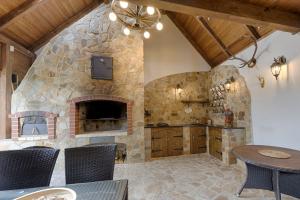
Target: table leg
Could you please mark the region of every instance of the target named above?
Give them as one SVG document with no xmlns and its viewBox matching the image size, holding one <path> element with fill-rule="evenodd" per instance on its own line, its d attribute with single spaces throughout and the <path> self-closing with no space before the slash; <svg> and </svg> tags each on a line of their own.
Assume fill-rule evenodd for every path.
<svg viewBox="0 0 300 200">
<path fill-rule="evenodd" d="M 248 173 L 249 170 L 247 164 L 246 167 L 247 168 L 245 180 L 243 184 L 239 190 L 236 195 L 237 197 L 241 197 L 240 196 L 246 185 L 248 180 L 249 172 Z"/>
<path fill-rule="evenodd" d="M 245 187 L 247 181 L 247 177 L 245 181 L 239 190 L 236 195 L 237 197 L 241 197 L 240 196 Z"/>
<path fill-rule="evenodd" d="M 273 178 L 272 176 L 273 182 L 273 187 L 276 199 L 277 200 L 281 200 L 281 196 L 279 184 L 279 171 L 277 170 L 273 170 Z"/>
</svg>

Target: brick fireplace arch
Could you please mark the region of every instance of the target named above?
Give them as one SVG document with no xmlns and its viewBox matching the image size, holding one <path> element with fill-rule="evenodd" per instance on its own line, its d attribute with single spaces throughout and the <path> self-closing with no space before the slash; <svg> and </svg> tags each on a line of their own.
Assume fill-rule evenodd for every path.
<svg viewBox="0 0 300 200">
<path fill-rule="evenodd" d="M 91 95 L 89 96 L 77 97 L 70 100 L 68 102 L 70 106 L 69 114 L 70 122 L 70 135 L 71 137 L 75 137 L 79 132 L 79 121 L 80 123 L 79 114 L 79 103 L 85 102 L 96 101 L 101 101 L 101 100 L 118 102 L 125 103 L 127 106 L 127 126 L 128 124 L 127 133 L 128 135 L 132 134 L 133 130 L 133 124 L 132 119 L 133 115 L 132 111 L 133 105 L 133 101 L 120 97 L 108 95 Z"/>
</svg>

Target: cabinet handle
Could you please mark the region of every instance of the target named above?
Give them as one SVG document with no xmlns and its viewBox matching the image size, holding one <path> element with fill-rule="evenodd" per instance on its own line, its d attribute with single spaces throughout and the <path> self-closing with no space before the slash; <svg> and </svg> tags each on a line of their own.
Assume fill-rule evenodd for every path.
<svg viewBox="0 0 300 200">
<path fill-rule="evenodd" d="M 175 138 L 183 138 L 183 136 L 172 136 Z"/>
<path fill-rule="evenodd" d="M 218 137 L 215 137 L 215 140 L 217 140 L 221 142 L 222 142 L 222 138 Z"/>
<path fill-rule="evenodd" d="M 206 149 L 208 147 L 204 146 L 203 147 L 199 147 L 199 149 Z"/>
<path fill-rule="evenodd" d="M 222 156 L 222 152 L 218 151 L 215 152 L 219 154 Z"/>
<path fill-rule="evenodd" d="M 161 152 L 163 150 L 152 150 L 152 153 Z"/>
<path fill-rule="evenodd" d="M 172 149 L 175 150 L 183 150 L 183 148 L 174 148 L 176 149 Z"/>
<path fill-rule="evenodd" d="M 161 139 L 163 138 L 152 138 L 152 140 L 156 140 Z"/>
</svg>

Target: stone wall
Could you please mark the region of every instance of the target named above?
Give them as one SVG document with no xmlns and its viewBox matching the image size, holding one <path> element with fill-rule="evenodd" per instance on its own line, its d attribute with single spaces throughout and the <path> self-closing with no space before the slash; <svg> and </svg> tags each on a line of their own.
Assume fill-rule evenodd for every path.
<svg viewBox="0 0 300 200">
<path fill-rule="evenodd" d="M 210 78 L 209 80 L 210 88 L 224 83 L 228 79 L 233 76 L 236 81 L 232 84 L 231 91 L 226 93 L 225 102 L 225 107 L 226 107 L 233 111 L 234 115 L 234 126 L 245 127 L 246 129 L 246 142 L 249 143 L 252 141 L 252 133 L 251 110 L 251 97 L 244 78 L 239 72 L 237 68 L 233 66 L 219 66 L 212 69 L 210 73 Z M 224 125 L 225 118 L 223 113 L 214 113 L 210 108 L 209 113 L 209 118 L 212 119 L 213 123 L 219 125 Z"/>
<path fill-rule="evenodd" d="M 127 144 L 127 156 L 128 162 L 138 162 L 144 160 L 144 82 L 143 59 L 143 41 L 141 35 L 124 36 L 121 32 L 123 27 L 118 23 L 111 23 L 108 18 L 109 6 L 103 5 L 92 12 L 62 32 L 48 43 L 41 51 L 19 87 L 13 94 L 12 107 L 12 113 L 23 111 L 46 111 L 59 114 L 57 121 L 57 138 L 53 140 L 27 141 L 7 141 L 2 147 L 6 149 L 19 148 L 32 145 L 46 145 L 61 149 L 57 169 L 63 169 L 63 148 L 84 145 L 89 143 L 89 138 L 70 138 L 69 109 L 68 100 L 77 97 L 92 95 L 111 95 L 128 99 L 134 101 L 133 110 L 133 134 L 128 136 L 120 136 L 116 137 L 116 142 L 123 142 Z M 113 77 L 113 81 L 97 80 L 91 80 L 90 59 L 92 55 L 112 56 L 114 60 Z"/>
<path fill-rule="evenodd" d="M 145 123 L 155 123 L 162 122 L 172 124 L 172 125 L 194 123 L 198 119 L 200 123 L 206 116 L 206 108 L 201 105 L 197 103 L 185 104 L 182 103 L 181 100 L 203 100 L 208 99 L 208 78 L 209 72 L 190 72 L 188 73 L 184 73 L 173 75 L 167 76 L 153 81 L 149 83 L 145 86 L 145 110 L 149 111 L 151 115 L 149 116 L 145 116 Z M 183 90 L 180 95 L 176 95 L 175 99 L 175 87 L 179 84 Z M 189 107 L 192 109 L 192 112 L 186 112 Z"/>
</svg>

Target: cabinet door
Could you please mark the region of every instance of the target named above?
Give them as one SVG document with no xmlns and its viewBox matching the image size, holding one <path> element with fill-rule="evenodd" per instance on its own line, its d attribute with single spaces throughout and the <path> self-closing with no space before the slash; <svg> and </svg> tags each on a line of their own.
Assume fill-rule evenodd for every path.
<svg viewBox="0 0 300 200">
<path fill-rule="evenodd" d="M 213 156 L 221 160 L 222 160 L 222 129 L 218 128 L 209 128 L 209 149 L 210 147 L 209 153 Z"/>
<path fill-rule="evenodd" d="M 205 153 L 207 151 L 206 142 L 206 135 L 205 128 L 203 127 L 192 127 L 190 128 L 191 152 L 192 154 L 203 153 Z"/>
<path fill-rule="evenodd" d="M 154 158 L 159 157 L 163 157 L 168 156 L 167 138 L 167 132 L 162 128 L 153 128 L 151 131 L 151 148 L 152 152 L 151 156 Z"/>
<path fill-rule="evenodd" d="M 175 127 L 177 128 L 167 128 L 168 132 L 168 155 L 171 156 L 175 156 L 182 155 L 183 153 L 183 128 L 179 128 Z"/>
</svg>

